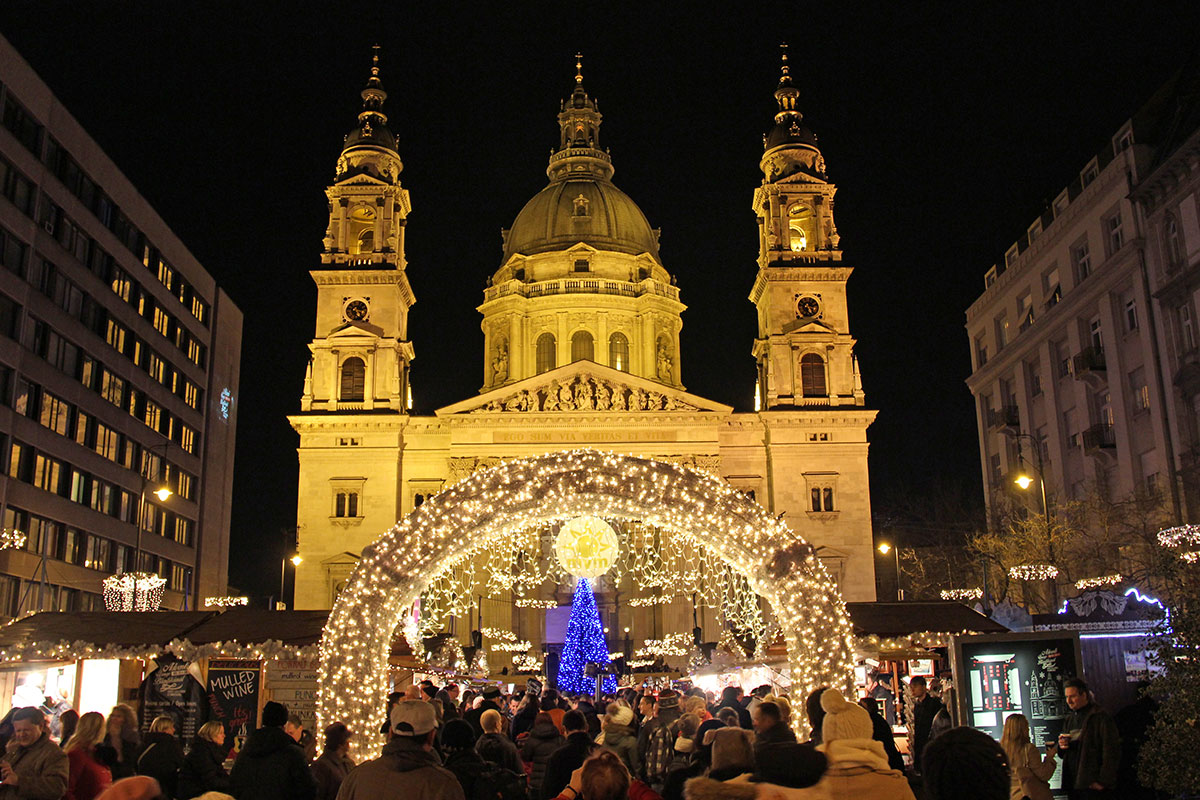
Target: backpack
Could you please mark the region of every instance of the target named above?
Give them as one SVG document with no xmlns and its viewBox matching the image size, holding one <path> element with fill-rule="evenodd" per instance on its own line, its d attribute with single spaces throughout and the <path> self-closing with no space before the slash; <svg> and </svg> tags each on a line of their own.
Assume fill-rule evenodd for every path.
<svg viewBox="0 0 1200 800">
<path fill-rule="evenodd" d="M 528 795 L 525 777 L 488 761 L 486 768 L 482 770 L 475 781 L 473 795 L 467 800 L 527 800 Z"/>
</svg>

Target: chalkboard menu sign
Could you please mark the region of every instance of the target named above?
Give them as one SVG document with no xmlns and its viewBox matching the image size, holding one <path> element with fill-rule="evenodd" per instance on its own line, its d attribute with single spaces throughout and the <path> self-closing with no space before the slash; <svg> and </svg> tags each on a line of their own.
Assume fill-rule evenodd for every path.
<svg viewBox="0 0 1200 800">
<path fill-rule="evenodd" d="M 261 671 L 261 663 L 257 660 L 229 659 L 210 659 L 209 664 L 207 694 L 209 719 L 223 722 L 228 736 L 233 740 L 234 749 L 239 750 L 245 737 L 257 727 L 257 718 Z"/>
<path fill-rule="evenodd" d="M 140 688 L 140 723 L 143 731 L 147 730 L 151 722 L 158 716 L 169 716 L 175 720 L 176 735 L 186 741 L 190 741 L 203 721 L 202 717 L 205 713 L 203 687 L 193 675 L 192 664 L 178 659 L 168 654 L 155 659 L 156 668 L 145 677 Z"/>
<path fill-rule="evenodd" d="M 1078 635 L 1073 632 L 1053 631 L 954 637 L 954 679 L 959 705 L 959 723 L 983 730 L 999 742 L 1005 719 L 1014 714 L 1022 714 L 1028 719 L 1031 741 L 1043 751 L 1047 742 L 1056 739 L 1069 712 L 1065 701 L 1064 683 L 1069 678 L 1083 675 Z M 1051 781 L 1051 789 L 1061 793 L 1061 762 Z"/>
</svg>

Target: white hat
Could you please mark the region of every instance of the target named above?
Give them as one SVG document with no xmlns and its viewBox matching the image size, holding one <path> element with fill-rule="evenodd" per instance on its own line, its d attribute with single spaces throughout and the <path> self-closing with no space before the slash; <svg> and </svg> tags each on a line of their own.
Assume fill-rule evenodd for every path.
<svg viewBox="0 0 1200 800">
<path fill-rule="evenodd" d="M 398 736 L 421 736 L 428 733 L 436 728 L 436 719 L 434 707 L 428 702 L 417 700 L 404 700 L 397 703 L 391 711 L 390 720 L 394 734 Z"/>
<path fill-rule="evenodd" d="M 848 701 L 838 690 L 830 688 L 821 694 L 821 707 L 827 712 L 822 725 L 822 741 L 826 744 L 836 740 L 853 739 L 872 739 L 873 726 L 868 712 L 864 708 Z"/>
</svg>

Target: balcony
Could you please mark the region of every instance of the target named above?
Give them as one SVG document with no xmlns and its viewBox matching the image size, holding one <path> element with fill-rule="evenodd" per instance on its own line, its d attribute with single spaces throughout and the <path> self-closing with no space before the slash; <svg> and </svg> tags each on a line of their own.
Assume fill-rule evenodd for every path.
<svg viewBox="0 0 1200 800">
<path fill-rule="evenodd" d="M 996 430 L 1001 430 L 1008 429 L 1019 430 L 1020 426 L 1020 418 L 1019 407 L 1016 405 L 1006 405 L 996 409 L 988 409 L 987 416 L 987 422 L 989 429 Z"/>
<path fill-rule="evenodd" d="M 1095 384 L 1106 382 L 1107 378 L 1106 371 L 1106 360 L 1103 348 L 1092 346 L 1085 349 L 1073 357 L 1074 374 L 1076 378 Z"/>
<path fill-rule="evenodd" d="M 634 298 L 646 295 L 659 295 L 678 302 L 679 292 L 677 287 L 650 279 L 645 279 L 637 283 L 590 277 L 570 277 L 532 283 L 525 283 L 515 280 L 506 281 L 485 289 L 485 302 L 489 302 L 508 295 L 514 295 L 530 298 L 544 296 L 566 294 L 598 294 L 615 295 Z"/>
<path fill-rule="evenodd" d="M 1113 455 L 1116 447 L 1113 426 L 1107 423 L 1098 423 L 1082 432 L 1082 443 L 1085 454 L 1092 455 Z"/>
</svg>

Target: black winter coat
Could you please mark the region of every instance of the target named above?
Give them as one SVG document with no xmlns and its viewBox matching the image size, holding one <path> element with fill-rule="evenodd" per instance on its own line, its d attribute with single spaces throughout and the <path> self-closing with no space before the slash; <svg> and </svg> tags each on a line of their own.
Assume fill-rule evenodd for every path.
<svg viewBox="0 0 1200 800">
<path fill-rule="evenodd" d="M 567 736 L 564 744 L 553 752 L 548 760 L 539 795 L 532 800 L 550 800 L 558 796 L 569 783 L 573 771 L 581 766 L 586 759 L 597 746 L 586 732 L 574 731 Z"/>
<path fill-rule="evenodd" d="M 193 740 L 190 750 L 185 758 L 179 772 L 178 787 L 178 796 L 183 800 L 189 800 L 210 791 L 229 793 L 232 788 L 231 780 L 223 765 L 228 749 L 197 736 Z"/>
<path fill-rule="evenodd" d="M 314 800 L 317 788 L 316 783 L 308 767 L 303 750 L 281 727 L 262 727 L 250 734 L 230 773 L 233 786 L 232 794 L 240 800 Z"/>
<path fill-rule="evenodd" d="M 443 766 L 454 774 L 463 789 L 464 795 L 468 800 L 478 796 L 476 792 L 476 784 L 481 778 L 482 773 L 488 768 L 488 764 L 472 749 L 450 751 L 445 759 Z"/>
<path fill-rule="evenodd" d="M 505 734 L 495 733 L 485 733 L 476 740 L 475 749 L 484 760 L 498 765 L 519 775 L 524 775 L 524 766 L 515 744 Z"/>
<path fill-rule="evenodd" d="M 184 755 L 182 747 L 174 735 L 163 732 L 151 732 L 146 735 L 136 761 L 136 774 L 155 778 L 159 783 L 166 798 L 177 798 L 178 772 L 184 761 Z"/>
<path fill-rule="evenodd" d="M 530 796 L 536 798 L 541 797 L 541 789 L 550 757 L 566 740 L 551 722 L 542 722 L 535 724 L 523 744 L 521 754 L 524 761 L 532 764 L 532 772 L 530 776 Z"/>
</svg>

